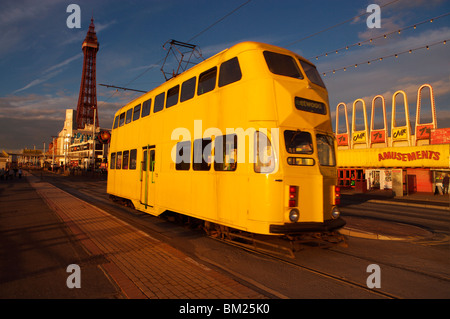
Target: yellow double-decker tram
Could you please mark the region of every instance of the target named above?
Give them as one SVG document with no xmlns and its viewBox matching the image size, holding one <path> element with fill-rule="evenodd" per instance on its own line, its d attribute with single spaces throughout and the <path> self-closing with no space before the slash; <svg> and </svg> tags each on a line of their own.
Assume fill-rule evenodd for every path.
<svg viewBox="0 0 450 319">
<path fill-rule="evenodd" d="M 328 231 L 342 227 L 345 223 L 339 216 L 339 189 L 335 187 L 337 179 L 335 154 L 336 144 L 332 130 L 327 91 L 314 65 L 291 51 L 262 43 L 246 42 L 236 45 L 200 63 L 129 103 L 116 112 L 111 137 L 107 190 L 110 195 L 130 200 L 136 209 L 154 215 L 170 211 L 202 220 L 208 225 L 220 225 L 257 234 L 289 234 L 314 231 Z"/>
</svg>

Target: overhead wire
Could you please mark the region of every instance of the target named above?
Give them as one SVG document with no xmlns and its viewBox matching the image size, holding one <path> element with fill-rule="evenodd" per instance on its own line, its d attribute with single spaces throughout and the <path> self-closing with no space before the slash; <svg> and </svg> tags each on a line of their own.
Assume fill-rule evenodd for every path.
<svg viewBox="0 0 450 319">
<path fill-rule="evenodd" d="M 370 64 L 373 62 L 380 61 L 380 62 L 384 60 L 385 59 L 394 57 L 397 58 L 401 55 L 407 53 L 413 53 L 413 52 L 418 50 L 425 49 L 429 50 L 431 46 L 435 46 L 439 44 L 443 44 L 446 45 L 448 40 L 450 39 L 445 39 L 447 40 L 442 40 L 438 42 L 435 42 L 431 44 L 425 45 L 407 50 L 384 56 L 374 59 L 372 59 L 357 63 L 348 65 L 340 68 L 336 69 L 329 70 L 325 72 L 322 72 L 322 75 L 325 76 L 330 73 L 334 74 L 338 71 L 348 71 L 346 70 L 353 67 L 356 68 L 359 66 L 366 64 Z"/>
<path fill-rule="evenodd" d="M 322 33 L 330 30 L 347 23 L 366 15 L 370 13 L 371 12 L 365 12 L 363 13 L 346 20 L 326 28 L 317 32 L 311 34 L 298 40 L 292 42 L 285 47 L 289 47 L 300 42 L 318 35 Z M 382 8 L 390 5 L 396 2 L 401 1 L 399 0 L 394 0 L 392 1 L 387 3 L 380 6 L 380 8 Z"/>
<path fill-rule="evenodd" d="M 219 23 L 236 12 L 243 7 L 252 1 L 253 0 L 247 0 L 247 1 L 243 3 L 228 13 L 224 16 L 217 20 L 201 31 L 190 38 L 187 42 L 189 42 L 198 37 Z M 141 77 L 149 71 L 156 67 L 156 66 L 161 64 L 164 60 L 164 57 L 157 62 L 152 64 L 146 69 L 141 73 L 124 85 L 125 87 L 132 83 L 136 80 Z M 105 102 L 107 101 L 114 96 L 117 92 L 117 89 L 111 96 L 104 101 Z"/>
<path fill-rule="evenodd" d="M 311 57 L 308 59 L 314 59 L 318 60 L 321 57 L 327 56 L 336 53 L 340 52 L 345 50 L 346 51 L 354 47 L 360 47 L 367 42 L 371 43 L 375 40 L 382 38 L 386 38 L 391 35 L 396 33 L 400 34 L 401 32 L 412 28 L 415 29 L 419 26 L 426 23 L 432 23 L 437 20 L 445 17 L 450 15 L 450 11 L 446 13 L 414 24 L 412 24 L 406 27 L 396 29 L 382 34 L 378 36 L 374 37 L 361 41 L 356 42 L 352 44 L 330 51 L 317 55 Z"/>
</svg>

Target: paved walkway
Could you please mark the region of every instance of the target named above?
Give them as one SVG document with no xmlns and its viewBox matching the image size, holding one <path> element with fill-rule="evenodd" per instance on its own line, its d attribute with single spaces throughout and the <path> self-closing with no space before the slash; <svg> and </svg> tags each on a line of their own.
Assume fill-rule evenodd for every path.
<svg viewBox="0 0 450 319">
<path fill-rule="evenodd" d="M 117 286 L 125 298 L 194 299 L 227 298 L 225 299 L 265 298 L 265 296 L 214 270 L 195 261 L 181 252 L 101 210 L 61 190 L 46 182 L 42 182 L 36 177 L 30 175 L 26 177 L 30 184 L 51 208 L 64 222 L 68 226 L 76 241 L 84 247 L 90 256 L 99 260 L 103 260 L 100 267 Z M 23 202 L 18 202 L 16 209 L 20 212 Z M 82 287 L 89 284 L 82 280 Z"/>
</svg>

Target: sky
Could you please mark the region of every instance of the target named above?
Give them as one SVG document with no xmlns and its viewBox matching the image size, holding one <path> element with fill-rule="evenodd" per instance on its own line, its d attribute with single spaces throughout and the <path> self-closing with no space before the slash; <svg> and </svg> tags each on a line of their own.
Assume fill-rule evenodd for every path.
<svg viewBox="0 0 450 319">
<path fill-rule="evenodd" d="M 450 127 L 450 42 L 443 44 L 444 40 L 450 41 L 450 13 L 450 0 L 344 0 L 340 1 L 272 0 L 127 0 L 66 1 L 56 0 L 0 0 L 0 150 L 19 151 L 25 148 L 42 150 L 63 127 L 66 109 L 76 109 L 81 79 L 83 56 L 81 46 L 93 16 L 100 48 L 97 54 L 97 93 L 99 120 L 101 128 L 111 128 L 113 116 L 119 108 L 142 94 L 99 86 L 106 84 L 146 91 L 153 89 L 165 81 L 161 68 L 166 52 L 162 45 L 172 39 L 197 45 L 203 57 L 207 58 L 242 41 L 258 41 L 290 49 L 308 59 L 316 65 L 327 87 L 333 124 L 337 104 L 343 102 L 348 106 L 350 126 L 353 102 L 360 98 L 364 100 L 370 118 L 372 98 L 377 95 L 385 96 L 389 126 L 390 124 L 393 93 L 400 90 L 406 91 L 411 122 L 415 122 L 417 91 L 422 84 L 428 83 L 433 86 L 439 128 Z M 81 14 L 81 28 L 69 28 L 66 21 L 73 12 L 66 9 L 71 4 L 78 4 Z M 381 28 L 369 28 L 367 21 L 374 22 L 372 12 L 365 12 L 370 4 L 379 4 Z M 423 90 L 421 123 L 431 120 L 428 90 Z M 402 98 L 397 98 L 397 109 L 403 109 Z M 340 133 L 345 119 L 340 118 Z M 398 122 L 402 122 L 402 115 L 399 111 Z M 393 54 L 406 52 L 395 58 Z"/>
</svg>

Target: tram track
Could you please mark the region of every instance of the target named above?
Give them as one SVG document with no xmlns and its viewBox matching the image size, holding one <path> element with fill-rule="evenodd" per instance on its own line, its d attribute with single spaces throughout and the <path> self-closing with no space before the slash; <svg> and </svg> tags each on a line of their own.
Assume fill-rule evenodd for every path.
<svg viewBox="0 0 450 319">
<path fill-rule="evenodd" d="M 95 183 L 81 182 L 76 188 L 71 184 L 60 181 L 53 181 L 52 184 L 102 209 L 106 209 L 109 212 L 143 231 L 153 235 L 157 234 L 160 239 L 169 240 L 173 242 L 176 235 L 183 233 L 183 236 L 191 236 L 185 232 L 192 233 L 193 238 L 205 237 L 239 248 L 248 252 L 288 266 L 300 270 L 336 283 L 357 289 L 381 298 L 394 299 L 401 299 L 403 298 L 393 293 L 381 290 L 379 288 L 371 289 L 365 284 L 335 273 L 302 263 L 296 257 L 294 260 L 287 258 L 256 250 L 231 243 L 215 238 L 200 235 L 200 232 L 189 229 L 178 224 L 176 229 L 172 227 L 174 223 L 158 218 L 158 225 L 152 225 L 156 219 L 146 219 L 143 217 L 153 217 L 141 212 L 136 213 L 130 208 L 121 206 L 111 202 L 103 189 L 99 189 L 99 185 Z M 331 249 L 329 253 L 334 253 L 381 265 L 383 267 L 389 267 L 408 272 L 412 274 L 429 277 L 435 279 L 450 282 L 450 278 L 437 274 L 430 273 L 417 269 L 409 268 L 391 263 L 374 259 L 350 252 L 335 249 Z M 219 268 L 235 277 L 238 276 L 237 272 L 227 268 L 223 264 L 215 262 L 202 255 L 194 254 L 190 250 L 190 255 Z M 285 296 L 281 293 L 277 295 L 276 291 L 263 286 L 262 290 L 266 290 L 270 294 L 278 298 Z M 256 286 L 258 283 L 244 275 L 241 279 L 243 281 L 248 281 L 250 285 Z M 182 249 L 186 243 L 181 243 Z M 167 224 L 173 224 L 168 227 Z"/>
<path fill-rule="evenodd" d="M 361 289 L 372 294 L 385 298 L 392 299 L 402 299 L 400 297 L 390 293 L 382 291 L 378 289 L 375 290 L 355 281 L 338 276 L 322 270 L 317 269 L 304 265 L 298 263 L 298 262 L 272 254 L 257 250 L 251 249 L 247 247 L 243 247 L 237 244 L 219 239 L 210 237 L 215 240 L 243 249 L 249 252 L 290 266 L 330 280 L 355 288 Z"/>
</svg>

